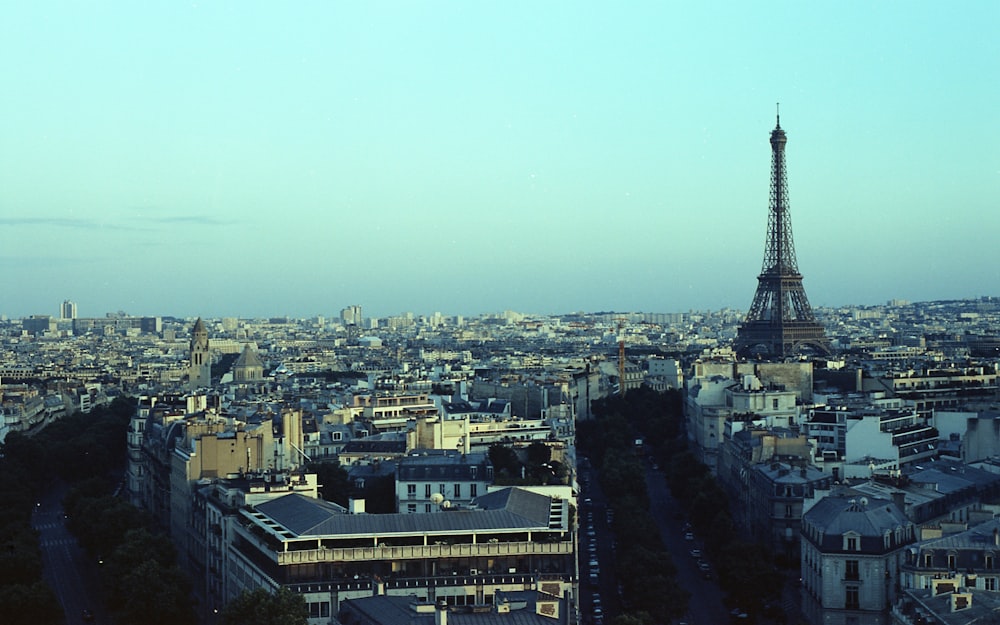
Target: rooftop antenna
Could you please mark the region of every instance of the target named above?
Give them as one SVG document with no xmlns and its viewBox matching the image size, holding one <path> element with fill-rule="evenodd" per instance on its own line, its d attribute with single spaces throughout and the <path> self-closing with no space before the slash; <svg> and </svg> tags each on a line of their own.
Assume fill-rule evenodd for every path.
<svg viewBox="0 0 1000 625">
<path fill-rule="evenodd" d="M 780 129 L 780 102 L 776 104 L 776 127 Z"/>
</svg>

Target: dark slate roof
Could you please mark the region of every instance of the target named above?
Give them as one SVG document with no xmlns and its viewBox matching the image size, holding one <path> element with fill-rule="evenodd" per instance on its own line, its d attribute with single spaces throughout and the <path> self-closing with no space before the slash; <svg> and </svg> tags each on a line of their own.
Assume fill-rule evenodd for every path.
<svg viewBox="0 0 1000 625">
<path fill-rule="evenodd" d="M 345 514 L 339 507 L 320 500 L 293 493 L 256 505 L 255 510 L 283 527 L 296 537 L 332 535 L 340 536 L 359 535 L 389 536 L 395 534 L 466 532 L 490 529 L 502 530 L 535 529 L 547 529 L 550 500 L 547 496 L 516 488 L 509 488 L 479 498 L 472 503 L 479 504 L 485 500 L 486 508 L 456 510 L 432 514 Z"/>
<path fill-rule="evenodd" d="M 957 550 L 969 549 L 976 550 L 983 550 L 989 547 L 994 547 L 1000 544 L 1000 520 L 994 519 L 975 526 L 965 531 L 926 540 L 920 543 L 921 549 L 934 549 Z"/>
<path fill-rule="evenodd" d="M 981 490 L 991 488 L 1000 480 L 1000 475 L 959 462 L 941 459 L 923 461 L 919 463 L 920 468 L 912 467 L 914 471 L 908 473 L 911 482 L 931 488 L 939 492 L 946 493 L 958 491 L 971 487 Z"/>
<path fill-rule="evenodd" d="M 925 613 L 930 612 L 931 622 L 947 625 L 969 625 L 975 623 L 989 623 L 1000 609 L 1000 593 L 981 590 L 974 588 L 965 589 L 972 595 L 971 605 L 967 608 L 953 612 L 951 604 L 953 593 L 942 593 L 935 596 L 933 589 L 907 589 L 903 591 L 905 597 L 902 608 L 905 613 L 912 603 L 911 598 L 917 602 Z"/>
<path fill-rule="evenodd" d="M 830 478 L 830 474 L 819 470 L 812 466 L 804 467 L 795 467 L 787 463 L 777 462 L 773 463 L 764 463 L 753 466 L 753 470 L 762 474 L 771 482 L 783 484 L 807 484 L 822 481 Z"/>
<path fill-rule="evenodd" d="M 486 463 L 486 453 L 469 454 L 464 456 L 453 451 L 438 450 L 419 451 L 398 459 L 397 480 L 405 482 L 428 481 L 436 481 L 440 480 L 449 481 L 467 481 L 473 479 L 471 467 L 476 467 L 477 473 L 475 479 L 486 480 L 486 473 L 484 468 Z"/>
<path fill-rule="evenodd" d="M 245 347 L 235 362 L 232 368 L 243 367 L 252 367 L 263 368 L 263 363 L 256 352 L 248 343 L 243 346 Z"/>
<path fill-rule="evenodd" d="M 539 494 L 525 489 L 512 487 L 491 492 L 474 500 L 472 505 L 479 510 L 504 509 L 528 519 L 534 520 L 537 525 L 547 526 L 551 507 L 551 500 L 548 496 Z"/>
<path fill-rule="evenodd" d="M 447 414 L 480 413 L 503 414 L 510 401 L 498 399 L 491 400 L 473 403 L 463 400 L 443 403 L 443 408 Z"/>
<path fill-rule="evenodd" d="M 862 536 L 876 537 L 881 538 L 887 530 L 893 530 L 898 527 L 908 525 L 909 521 L 892 501 L 880 499 L 868 499 L 866 504 L 863 498 L 849 498 L 828 495 L 806 513 L 808 520 L 828 535 L 841 535 L 848 532 L 854 532 Z"/>
<path fill-rule="evenodd" d="M 839 496 L 827 496 L 814 505 L 803 517 L 803 534 L 808 537 L 810 527 L 822 532 L 821 550 L 827 552 L 843 551 L 843 535 L 850 533 L 856 534 L 859 538 L 860 551 L 869 554 L 884 553 L 901 547 L 892 540 L 887 548 L 884 542 L 884 534 L 889 531 L 892 536 L 897 528 L 906 528 L 912 524 L 893 501 L 863 497 L 851 498 Z"/>
<path fill-rule="evenodd" d="M 354 439 L 346 443 L 341 453 L 345 454 L 358 453 L 389 453 L 402 454 L 406 452 L 406 440 L 376 440 L 367 438 Z"/>
</svg>

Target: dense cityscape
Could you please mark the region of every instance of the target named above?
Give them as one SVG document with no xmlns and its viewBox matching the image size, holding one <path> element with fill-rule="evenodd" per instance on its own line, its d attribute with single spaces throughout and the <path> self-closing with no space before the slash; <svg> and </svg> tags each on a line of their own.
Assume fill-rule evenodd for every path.
<svg viewBox="0 0 1000 625">
<path fill-rule="evenodd" d="M 5 276 L 0 323 L 0 625 L 1000 625 L 1000 273 L 993 258 L 1000 140 L 998 2 L 694 3 L 441 2 L 104 2 L 0 4 L 4 94 L 0 102 L 0 254 Z"/>
<path fill-rule="evenodd" d="M 814 311 L 796 262 L 785 170 L 786 135 L 778 117 L 771 133 L 771 194 L 763 266 L 749 311 L 669 313 L 610 312 L 549 316 L 511 312 L 466 319 L 442 314 L 364 317 L 362 305 L 347 306 L 334 318 L 220 319 L 79 315 L 76 302 L 63 300 L 57 316 L 35 315 L 1 325 L 5 363 L 0 373 L 4 472 L 25 477 L 6 498 L 23 503 L 10 515 L 9 572 L 0 592 L 16 598 L 23 622 L 104 621 L 141 624 L 302 625 L 478 624 L 651 625 L 693 622 L 867 624 L 973 623 L 1000 610 L 994 554 L 1000 544 L 1000 438 L 997 434 L 1000 303 L 992 298 Z"/>
<path fill-rule="evenodd" d="M 747 322 L 739 311 L 668 313 L 607 312 L 538 317 L 510 311 L 471 318 L 410 314 L 370 319 L 355 305 L 330 318 L 186 319 L 126 315 L 79 316 L 73 302 L 63 302 L 57 314 L 2 321 L 3 438 L 8 442 L 42 433 L 68 418 L 128 402 L 127 435 L 119 442 L 125 463 L 107 492 L 150 515 L 177 550 L 177 562 L 191 583 L 192 618 L 208 623 L 245 592 L 285 589 L 302 598 L 308 623 L 482 622 L 595 623 L 718 622 L 702 599 L 715 595 L 723 618 L 761 622 L 844 623 L 965 623 L 997 608 L 995 555 L 1000 501 L 1000 437 L 996 436 L 999 299 L 979 299 L 815 309 L 831 353 L 782 358 L 741 357 L 733 348 Z M 663 531 L 664 578 L 678 593 L 658 591 L 661 608 L 641 606 L 624 567 L 616 491 L 649 472 L 648 508 Z M 771 557 L 771 588 L 724 589 L 730 574 L 714 545 L 719 528 L 685 491 L 677 456 L 703 468 L 729 509 L 732 533 Z M 629 480 L 616 473 L 607 426 L 648 393 L 677 405 L 676 435 L 657 439 L 628 414 L 626 455 L 640 463 Z M 66 615 L 66 623 L 95 615 L 100 597 Z"/>
</svg>

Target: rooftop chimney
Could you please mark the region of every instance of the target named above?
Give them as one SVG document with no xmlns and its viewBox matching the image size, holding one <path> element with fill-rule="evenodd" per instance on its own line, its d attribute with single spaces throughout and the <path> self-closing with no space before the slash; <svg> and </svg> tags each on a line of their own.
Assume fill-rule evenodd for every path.
<svg viewBox="0 0 1000 625">
<path fill-rule="evenodd" d="M 447 625 L 448 608 L 444 598 L 439 598 L 436 603 L 435 618 L 435 625 Z"/>
</svg>

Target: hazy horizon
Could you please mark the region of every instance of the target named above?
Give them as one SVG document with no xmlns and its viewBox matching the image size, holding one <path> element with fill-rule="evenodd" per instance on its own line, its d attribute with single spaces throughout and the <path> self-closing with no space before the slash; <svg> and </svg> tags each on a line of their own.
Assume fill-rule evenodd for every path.
<svg viewBox="0 0 1000 625">
<path fill-rule="evenodd" d="M 541 315 L 581 311 L 679 312 L 748 308 L 757 285 L 767 228 L 771 130 L 780 101 L 794 239 L 805 290 L 813 307 L 975 298 L 1000 292 L 993 240 L 1000 227 L 1000 118 L 997 114 L 1000 4 L 979 0 L 961 4 L 853 2 L 720 4 L 519 2 L 223 3 L 12 3 L 0 9 L 0 49 L 5 87 L 0 109 L 0 256 L 5 269 L 0 316 L 56 315 L 62 299 L 77 301 L 81 318 L 122 310 L 136 316 L 219 317 L 330 316 L 355 303 L 371 318 L 413 313 L 475 316 L 508 310 Z"/>
</svg>

